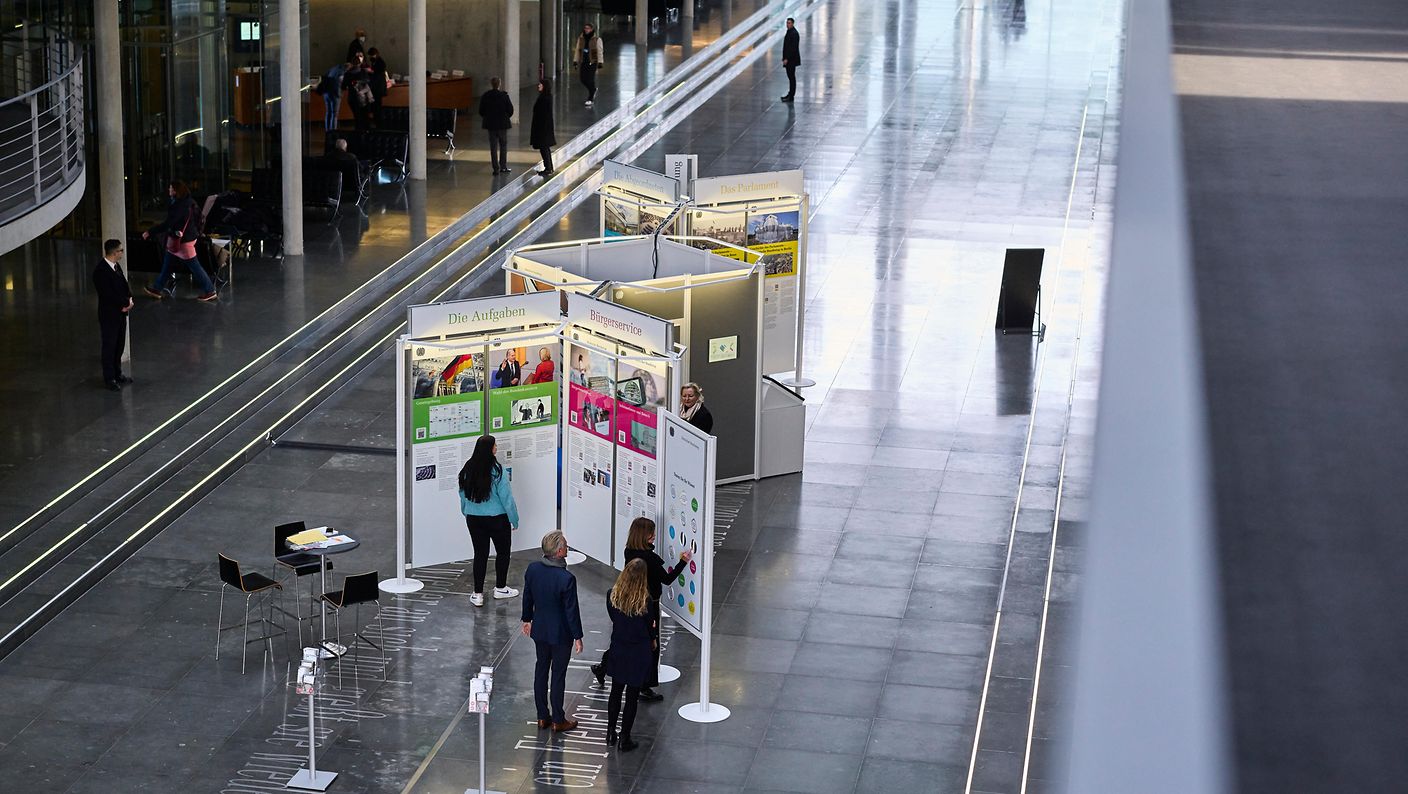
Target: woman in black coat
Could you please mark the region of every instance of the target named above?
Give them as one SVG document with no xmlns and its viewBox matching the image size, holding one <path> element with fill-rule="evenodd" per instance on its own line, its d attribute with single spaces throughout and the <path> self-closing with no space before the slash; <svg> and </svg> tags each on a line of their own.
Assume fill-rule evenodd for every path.
<svg viewBox="0 0 1408 794">
<path fill-rule="evenodd" d="M 362 132 L 371 128 L 371 110 L 374 99 L 373 95 L 363 96 L 360 89 L 364 85 L 369 92 L 373 73 L 372 68 L 367 62 L 364 54 L 358 53 L 342 77 L 342 85 L 353 113 L 355 122 L 355 129 Z"/>
<path fill-rule="evenodd" d="M 679 415 L 692 425 L 705 433 L 712 434 L 713 420 L 711 414 L 703 402 L 702 389 L 695 383 L 691 382 L 684 385 L 681 389 L 681 406 Z"/>
<path fill-rule="evenodd" d="M 650 702 L 663 700 L 663 696 L 653 691 L 653 687 L 658 685 L 660 615 L 660 602 L 664 584 L 677 577 L 693 557 L 688 550 L 682 552 L 678 563 L 672 568 L 666 568 L 664 561 L 654 550 L 655 522 L 649 518 L 638 517 L 631 523 L 624 555 L 628 566 L 635 561 L 642 561 L 646 567 L 650 599 L 648 605 L 650 630 L 653 643 L 650 670 L 640 693 L 640 698 Z M 602 686 L 610 655 L 609 650 L 602 658 L 602 662 L 590 668 Z"/>
<path fill-rule="evenodd" d="M 630 738 L 641 689 L 652 674 L 653 659 L 652 650 L 658 643 L 651 633 L 649 578 L 645 562 L 638 559 L 628 562 L 608 595 L 607 610 L 612 623 L 611 641 L 608 652 L 607 671 L 612 679 L 608 705 L 607 744 L 617 746 L 623 753 L 634 749 L 639 745 Z M 621 716 L 621 730 L 618 738 L 617 717 Z M 625 698 L 625 708 L 622 714 L 623 689 Z"/>
<path fill-rule="evenodd" d="M 530 146 L 539 151 L 542 157 L 544 168 L 539 174 L 544 177 L 550 177 L 554 172 L 550 149 L 556 144 L 554 126 L 550 78 L 541 78 L 537 84 L 539 94 L 533 107 L 530 135 Z"/>
<path fill-rule="evenodd" d="M 374 128 L 381 128 L 381 110 L 384 99 L 388 92 L 387 80 L 388 81 L 387 65 L 378 48 L 373 47 L 367 53 L 368 63 L 372 72 L 370 83 L 373 101 L 369 109 L 369 114 Z"/>
</svg>

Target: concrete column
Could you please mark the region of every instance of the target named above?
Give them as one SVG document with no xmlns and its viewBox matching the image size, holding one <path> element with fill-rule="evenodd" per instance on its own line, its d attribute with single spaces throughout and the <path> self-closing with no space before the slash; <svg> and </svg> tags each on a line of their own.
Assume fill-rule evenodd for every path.
<svg viewBox="0 0 1408 794">
<path fill-rule="evenodd" d="M 648 0 L 636 0 L 635 5 L 635 42 L 637 46 L 646 45 L 648 41 L 649 23 L 649 9 Z"/>
<path fill-rule="evenodd" d="M 304 252 L 302 181 L 303 139 L 302 86 L 301 17 L 299 0 L 280 0 L 279 13 L 279 52 L 282 191 L 283 252 L 287 256 L 301 256 Z"/>
<path fill-rule="evenodd" d="M 409 34 L 408 38 L 410 94 L 409 108 L 409 178 L 416 180 L 425 180 L 427 172 L 427 150 L 426 127 L 427 101 L 427 70 L 426 53 L 427 41 L 426 0 L 408 0 L 409 18 Z"/>
<path fill-rule="evenodd" d="M 521 80 L 520 50 L 521 26 L 519 0 L 504 0 L 504 43 L 502 76 L 504 89 L 511 96 L 516 96 Z"/>
<path fill-rule="evenodd" d="M 559 57 L 559 33 L 558 29 L 559 17 L 556 0 L 539 0 L 540 20 L 540 61 L 542 65 L 544 75 L 553 78 L 557 77 Z"/>
<path fill-rule="evenodd" d="M 123 101 L 118 0 L 94 0 L 95 63 L 93 70 L 96 84 L 92 89 L 96 96 L 96 121 L 99 177 L 98 184 L 101 232 L 103 239 L 119 239 L 125 242 L 127 228 L 125 208 L 125 169 L 123 143 Z"/>
<path fill-rule="evenodd" d="M 681 12 L 681 27 L 683 54 L 686 58 L 693 54 L 693 44 L 695 9 L 694 10 L 695 0 L 683 0 Z"/>
</svg>

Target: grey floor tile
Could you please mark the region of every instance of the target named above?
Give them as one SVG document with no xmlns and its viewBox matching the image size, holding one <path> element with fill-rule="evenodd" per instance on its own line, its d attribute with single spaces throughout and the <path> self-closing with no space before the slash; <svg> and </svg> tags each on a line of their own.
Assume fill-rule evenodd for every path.
<svg viewBox="0 0 1408 794">
<path fill-rule="evenodd" d="M 868 757 L 941 764 L 951 766 L 966 766 L 971 755 L 976 714 L 973 725 L 943 725 L 883 719 L 874 720 L 866 753 Z"/>
<path fill-rule="evenodd" d="M 1003 569 L 1006 554 L 1006 543 L 978 543 L 947 539 L 939 537 L 929 537 L 926 541 L 920 563 L 928 564 L 997 569 Z"/>
<path fill-rule="evenodd" d="M 872 756 L 866 756 L 856 790 L 861 794 L 884 794 L 888 792 L 913 791 L 958 792 L 963 790 L 967 770 L 966 766 L 946 766 L 938 764 L 896 760 Z"/>
<path fill-rule="evenodd" d="M 749 789 L 796 792 L 851 792 L 859 773 L 862 760 L 860 755 L 848 755 L 834 752 L 824 753 L 782 748 L 764 747 L 757 752 L 745 783 Z"/>
<path fill-rule="evenodd" d="M 665 743 L 654 747 L 642 771 L 641 777 L 736 785 L 740 786 L 744 784 L 757 750 L 753 747 L 714 743 L 697 745 L 681 743 Z"/>
<path fill-rule="evenodd" d="M 887 647 L 875 647 L 815 642 L 804 642 L 799 645 L 790 670 L 793 674 L 865 681 L 884 681 L 890 666 L 892 651 Z"/>
<path fill-rule="evenodd" d="M 865 751 L 871 732 L 872 719 L 834 714 L 820 718 L 814 713 L 801 711 L 779 710 L 774 713 L 763 743 L 763 747 L 794 749 L 828 753 L 861 754 Z"/>
<path fill-rule="evenodd" d="M 816 677 L 792 674 L 785 681 L 780 701 L 797 711 L 819 714 L 861 717 L 872 717 L 875 711 L 881 689 L 881 683 L 856 680 L 845 681 L 834 678 Z"/>
<path fill-rule="evenodd" d="M 893 684 L 888 684 L 882 689 L 878 717 L 885 719 L 954 725 L 966 725 L 973 719 L 979 700 L 979 693 L 975 691 Z"/>
</svg>

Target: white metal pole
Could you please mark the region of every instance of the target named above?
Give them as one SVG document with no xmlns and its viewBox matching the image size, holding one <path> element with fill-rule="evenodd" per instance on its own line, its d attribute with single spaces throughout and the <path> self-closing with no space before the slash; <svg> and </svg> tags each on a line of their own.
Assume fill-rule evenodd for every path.
<svg viewBox="0 0 1408 794">
<path fill-rule="evenodd" d="M 807 260 L 809 196 L 804 195 L 801 202 L 798 258 L 796 264 L 799 273 L 797 281 L 797 322 L 795 352 L 795 368 L 793 377 L 784 383 L 795 388 L 816 386 L 815 380 L 803 376 L 803 354 L 805 334 L 805 318 L 807 294 L 806 290 L 808 265 Z"/>
<path fill-rule="evenodd" d="M 302 188 L 303 135 L 302 102 L 301 3 L 297 0 L 280 0 L 279 15 L 279 48 L 281 148 L 282 168 L 282 244 L 284 255 L 301 256 L 304 252 Z"/>
<path fill-rule="evenodd" d="M 416 579 L 406 577 L 407 559 L 408 502 L 407 485 L 407 415 L 408 411 L 407 388 L 407 357 L 410 349 L 404 336 L 395 341 L 396 363 L 396 423 L 397 427 L 396 444 L 397 455 L 396 464 L 396 578 L 379 582 L 379 590 L 390 593 L 410 593 L 423 589 L 423 583 Z"/>
</svg>

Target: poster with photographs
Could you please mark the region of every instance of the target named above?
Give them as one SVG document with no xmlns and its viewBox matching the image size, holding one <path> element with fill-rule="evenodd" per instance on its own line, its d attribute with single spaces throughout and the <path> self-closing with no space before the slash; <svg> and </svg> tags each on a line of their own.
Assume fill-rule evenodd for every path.
<svg viewBox="0 0 1408 794">
<path fill-rule="evenodd" d="M 545 339 L 539 343 L 520 347 L 495 349 L 489 354 L 490 362 L 494 367 L 489 376 L 489 432 L 499 433 L 512 429 L 523 429 L 555 423 L 557 418 L 556 404 L 559 394 L 557 374 L 560 368 L 560 342 L 555 339 Z"/>
<path fill-rule="evenodd" d="M 624 537 L 634 519 L 641 516 L 656 518 L 659 509 L 658 426 L 658 409 L 665 405 L 669 389 L 667 368 L 663 362 L 622 360 L 618 365 L 617 380 L 616 434 L 618 469 L 615 524 L 617 537 Z M 624 558 L 616 561 L 619 568 L 624 564 Z"/>
<path fill-rule="evenodd" d="M 609 561 L 615 556 L 612 515 L 613 489 L 616 481 L 615 446 L 612 441 L 617 401 L 614 397 L 616 358 L 580 345 L 567 345 L 568 378 L 564 438 L 566 449 L 563 464 L 563 500 L 564 526 L 574 547 L 596 560 Z"/>
<path fill-rule="evenodd" d="M 483 353 L 447 353 L 442 349 L 418 348 L 411 361 L 412 399 L 412 444 L 419 444 L 440 440 L 476 436 L 483 432 Z"/>
<path fill-rule="evenodd" d="M 637 202 L 604 197 L 602 210 L 603 224 L 603 237 L 610 237 L 628 236 L 637 234 L 641 221 L 641 212 Z"/>
<path fill-rule="evenodd" d="M 797 274 L 796 257 L 799 251 L 800 229 L 800 211 L 793 209 L 754 212 L 749 214 L 747 222 L 747 246 L 768 256 L 766 277 L 771 278 L 793 276 Z"/>
<path fill-rule="evenodd" d="M 458 473 L 484 431 L 484 358 L 482 345 L 476 343 L 456 349 L 429 346 L 413 348 L 408 375 L 411 400 L 411 467 L 412 533 L 411 562 L 417 565 L 436 564 L 469 558 L 473 553 L 465 538 L 463 519 L 458 513 Z"/>
<path fill-rule="evenodd" d="M 747 215 L 742 212 L 723 212 L 695 211 L 692 220 L 692 234 L 696 237 L 707 237 L 739 247 L 747 247 Z M 745 253 L 734 248 L 722 247 L 709 240 L 694 239 L 689 242 L 693 247 L 712 251 L 727 258 L 744 261 Z"/>
</svg>

